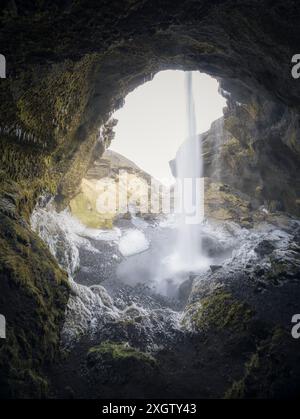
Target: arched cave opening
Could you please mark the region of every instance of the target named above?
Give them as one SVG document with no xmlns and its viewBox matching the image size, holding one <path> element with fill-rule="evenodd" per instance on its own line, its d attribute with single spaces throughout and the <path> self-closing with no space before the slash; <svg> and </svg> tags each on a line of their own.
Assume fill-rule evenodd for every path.
<svg viewBox="0 0 300 419">
<path fill-rule="evenodd" d="M 296 340 L 291 339 L 291 317 L 298 311 L 299 291 L 299 166 L 299 83 L 291 75 L 291 57 L 297 52 L 299 8 L 296 1 L 176 1 L 92 2 L 92 7 L 84 1 L 27 3 L 6 1 L 2 17 L 1 43 L 6 61 L 6 78 L 0 83 L 1 191 L 0 207 L 1 225 L 1 252 L 0 313 L 6 316 L 6 341 L 0 340 L 0 389 L 2 397 L 84 397 L 93 398 L 126 397 L 264 398 L 295 397 L 299 392 L 299 366 Z M 210 215 L 217 221 L 218 244 L 228 250 L 228 258 L 210 264 L 207 277 L 197 275 L 181 290 L 184 303 L 179 308 L 143 294 L 143 305 L 138 305 L 140 294 L 116 292 L 113 296 L 92 278 L 89 284 L 73 281 L 76 274 L 87 279 L 89 265 L 78 271 L 81 245 L 89 258 L 102 254 L 103 248 L 92 248 L 99 237 L 96 227 L 87 238 L 87 229 L 69 220 L 67 209 L 80 193 L 82 180 L 111 141 L 112 127 L 109 119 L 131 91 L 161 70 L 200 71 L 217 78 L 226 101 L 222 148 L 218 140 L 219 127 L 214 124 L 202 139 L 207 203 Z M 108 228 L 100 238 L 106 245 L 119 239 L 117 230 Z M 213 163 L 217 155 L 223 170 L 215 172 Z M 105 267 L 98 265 L 96 270 L 106 276 Z M 47 34 L 37 40 L 37 31 Z M 65 349 L 69 356 L 60 357 Z"/>
</svg>

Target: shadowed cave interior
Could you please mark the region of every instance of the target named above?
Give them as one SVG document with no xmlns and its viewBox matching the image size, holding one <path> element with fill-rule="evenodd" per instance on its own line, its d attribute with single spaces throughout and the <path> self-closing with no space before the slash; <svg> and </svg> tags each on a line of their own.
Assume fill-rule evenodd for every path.
<svg viewBox="0 0 300 419">
<path fill-rule="evenodd" d="M 291 77 L 291 59 L 299 46 L 299 6 L 296 1 L 180 1 L 39 1 L 6 1 L 1 14 L 1 53 L 6 56 L 8 77 L 0 82 L 1 187 L 0 192 L 0 313 L 6 316 L 8 338 L 0 340 L 0 398 L 142 398 L 146 397 L 245 398 L 291 398 L 299 395 L 299 344 L 291 335 L 291 318 L 299 309 L 300 196 L 299 163 L 300 158 L 299 125 L 300 83 Z M 93 276 L 86 284 L 86 273 L 72 262 L 91 257 L 97 238 L 78 225 L 70 227 L 67 212 L 76 210 L 84 181 L 99 175 L 99 159 L 105 172 L 114 173 L 114 160 L 103 166 L 103 154 L 113 140 L 114 121 L 111 117 L 131 91 L 164 70 L 201 71 L 217 79 L 226 104 L 223 117 L 201 136 L 205 185 L 205 210 L 209 221 L 206 226 L 204 244 L 205 251 L 224 255 L 204 274 L 189 276 L 173 301 L 133 288 L 105 288 L 108 265 L 96 266 L 98 284 Z M 109 253 L 107 241 L 117 240 L 113 224 L 104 225 L 106 235 L 96 250 Z M 136 216 L 117 220 L 123 225 L 146 222 L 158 228 L 156 220 Z M 216 158 L 221 168 L 216 173 Z M 170 163 L 175 176 L 176 167 Z"/>
</svg>

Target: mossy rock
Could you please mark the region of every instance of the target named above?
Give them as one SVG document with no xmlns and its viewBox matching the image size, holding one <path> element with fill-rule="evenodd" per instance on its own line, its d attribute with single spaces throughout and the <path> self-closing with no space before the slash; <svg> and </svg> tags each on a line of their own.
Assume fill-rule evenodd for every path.
<svg viewBox="0 0 300 419">
<path fill-rule="evenodd" d="M 241 220 L 249 215 L 249 205 L 250 207 L 249 199 L 234 188 L 219 182 L 213 182 L 207 178 L 205 185 L 206 188 L 205 193 L 205 211 L 208 217 L 213 219 L 225 221 L 226 220 L 231 220 L 237 222 L 241 222 Z"/>
<path fill-rule="evenodd" d="M 0 219 L 1 224 L 0 237 L 0 313 L 6 316 L 7 339 L 0 342 L 0 397 L 25 398 L 45 397 L 48 386 L 45 371 L 45 364 L 56 361 L 59 353 L 60 332 L 62 327 L 69 293 L 67 274 L 61 270 L 45 245 L 37 235 L 31 231 L 26 222 L 15 211 L 13 219 L 0 211 Z"/>
<path fill-rule="evenodd" d="M 244 376 L 239 380 L 234 381 L 232 385 L 225 394 L 225 398 L 243 399 L 248 398 L 252 399 L 257 398 L 263 399 L 286 398 L 292 398 L 299 397 L 300 380 L 299 378 L 300 368 L 299 364 L 300 358 L 297 346 L 297 342 L 293 341 L 291 334 L 280 327 L 276 327 L 275 329 L 271 329 L 270 336 L 261 342 L 256 352 L 251 355 L 249 360 L 245 363 Z"/>
<path fill-rule="evenodd" d="M 155 359 L 150 355 L 130 346 L 124 342 L 118 343 L 106 341 L 95 347 L 90 348 L 87 354 L 86 361 L 87 374 L 89 382 L 94 386 L 98 386 L 106 396 L 121 397 L 133 396 L 140 397 L 150 394 L 156 383 L 159 375 L 159 370 Z"/>
<path fill-rule="evenodd" d="M 125 343 L 117 343 L 106 341 L 97 346 L 93 347 L 89 349 L 87 357 L 87 361 L 89 366 L 91 366 L 99 361 L 106 362 L 121 362 L 125 361 L 141 363 L 154 367 L 156 363 L 154 358 L 148 354 L 137 349 L 132 347 Z"/>
<path fill-rule="evenodd" d="M 192 308 L 191 321 L 196 330 L 213 330 L 217 331 L 224 330 L 228 330 L 237 332 L 246 330 L 254 316 L 254 312 L 250 306 L 234 297 L 229 291 L 221 289 L 213 292 L 212 294 L 193 304 Z"/>
</svg>

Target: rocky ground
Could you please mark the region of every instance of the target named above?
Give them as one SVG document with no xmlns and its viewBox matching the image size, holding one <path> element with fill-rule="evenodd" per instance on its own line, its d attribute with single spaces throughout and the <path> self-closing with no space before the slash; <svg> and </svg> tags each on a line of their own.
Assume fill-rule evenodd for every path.
<svg viewBox="0 0 300 419">
<path fill-rule="evenodd" d="M 264 207 L 250 211 L 246 197 L 227 185 L 209 182 L 206 204 L 206 213 L 211 207 L 211 215 L 202 227 L 204 248 L 211 261 L 210 269 L 200 274 L 190 272 L 171 298 L 162 294 L 146 279 L 145 270 L 140 272 L 140 279 L 127 283 L 117 274 L 121 266 L 131 267 L 130 258 L 138 272 L 139 261 L 143 267 L 157 261 L 154 254 L 160 240 L 163 248 L 174 241 L 174 226 L 172 219 L 148 223 L 143 220 L 119 220 L 120 235 L 128 228 L 140 228 L 149 239 L 150 247 L 141 253 L 125 257 L 119 252 L 118 244 L 119 236 L 94 238 L 86 232 L 75 233 L 87 240 L 79 243 L 67 233 L 63 242 L 64 250 L 63 255 L 70 255 L 70 250 L 66 251 L 72 242 L 78 250 L 77 267 L 73 267 L 74 280 L 63 333 L 64 358 L 50 373 L 54 383 L 52 397 L 190 397 L 205 398 L 224 397 L 277 398 L 298 396 L 300 374 L 298 343 L 291 335 L 291 317 L 299 311 L 300 233 L 300 221 L 283 213 L 269 213 Z M 214 212 L 219 200 L 224 211 L 214 218 Z M 125 269 L 128 280 L 135 270 Z M 61 260 L 61 264 L 70 262 L 73 257 Z"/>
</svg>

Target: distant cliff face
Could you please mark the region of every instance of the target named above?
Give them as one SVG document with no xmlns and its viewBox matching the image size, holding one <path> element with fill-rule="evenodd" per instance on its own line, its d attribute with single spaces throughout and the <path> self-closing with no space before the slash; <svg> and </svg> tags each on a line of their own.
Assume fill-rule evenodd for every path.
<svg viewBox="0 0 300 419">
<path fill-rule="evenodd" d="M 224 182 L 232 185 L 247 193 L 260 204 L 264 204 L 270 211 L 279 210 L 300 216 L 300 180 L 299 176 L 300 158 L 300 141 L 299 118 L 295 112 L 275 103 L 264 100 L 260 97 L 254 96 L 248 104 L 238 104 L 229 100 L 229 106 L 224 118 L 224 128 L 229 132 L 229 138 L 220 151 L 221 168 L 220 172 Z"/>
<path fill-rule="evenodd" d="M 160 198 L 163 192 L 163 186 L 131 161 L 123 156 L 110 150 L 106 150 L 102 156 L 94 161 L 81 182 L 79 193 L 70 201 L 70 207 L 72 214 L 80 220 L 85 225 L 92 228 L 111 228 L 114 222 L 120 217 L 131 217 L 131 212 L 135 212 L 143 216 L 149 216 L 151 212 L 151 202 L 157 204 L 159 209 Z M 154 182 L 158 189 L 150 187 Z M 149 200 L 151 195 L 152 201 Z"/>
<path fill-rule="evenodd" d="M 283 106 L 256 96 L 251 96 L 248 103 L 238 103 L 229 97 L 224 117 L 214 122 L 211 126 L 210 130 L 201 135 L 204 163 L 204 176 L 214 181 L 218 181 L 227 184 L 248 195 L 251 199 L 251 205 L 256 206 L 263 205 L 270 211 L 284 211 L 300 216 L 300 180 L 298 175 L 300 166 L 300 141 L 299 118 L 296 113 Z M 171 160 L 170 165 L 175 176 L 176 173 L 176 162 Z"/>
</svg>

